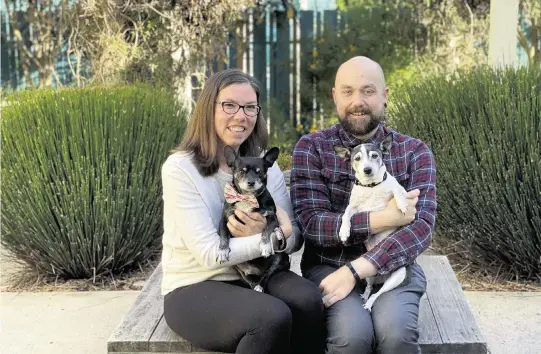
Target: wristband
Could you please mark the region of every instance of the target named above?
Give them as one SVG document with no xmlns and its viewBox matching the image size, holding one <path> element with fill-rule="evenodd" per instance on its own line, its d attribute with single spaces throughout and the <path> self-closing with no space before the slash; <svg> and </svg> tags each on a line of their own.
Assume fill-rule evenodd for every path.
<svg viewBox="0 0 541 354">
<path fill-rule="evenodd" d="M 361 281 L 361 279 L 359 275 L 354 268 L 351 263 L 352 262 L 347 262 L 346 265 L 352 273 L 356 281 Z"/>
</svg>

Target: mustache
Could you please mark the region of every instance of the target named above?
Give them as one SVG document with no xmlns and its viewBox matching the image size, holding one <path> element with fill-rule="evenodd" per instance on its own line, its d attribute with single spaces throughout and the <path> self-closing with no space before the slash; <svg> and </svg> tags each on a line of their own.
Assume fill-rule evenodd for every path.
<svg viewBox="0 0 541 354">
<path fill-rule="evenodd" d="M 370 108 L 366 107 L 355 107 L 353 108 L 348 110 L 345 112 L 352 114 L 358 114 L 358 113 L 366 115 L 371 113 L 372 112 Z"/>
</svg>

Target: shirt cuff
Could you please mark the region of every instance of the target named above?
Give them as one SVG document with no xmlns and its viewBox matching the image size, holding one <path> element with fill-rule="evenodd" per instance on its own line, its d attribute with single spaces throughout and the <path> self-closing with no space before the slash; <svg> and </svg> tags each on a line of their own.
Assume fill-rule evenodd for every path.
<svg viewBox="0 0 541 354">
<path fill-rule="evenodd" d="M 380 247 L 375 247 L 361 256 L 366 259 L 372 263 L 376 267 L 377 275 L 382 275 L 390 273 L 402 266 L 404 266 L 407 264 L 407 260 L 405 256 L 399 253 L 389 254 L 388 250 L 384 249 Z"/>
<path fill-rule="evenodd" d="M 362 255 L 362 257 L 369 261 L 369 262 L 373 264 L 376 269 L 377 275 L 381 275 L 386 274 L 386 273 L 382 266 L 388 258 L 385 252 L 380 251 L 375 254 L 371 253 L 373 252 L 368 252 Z"/>
<path fill-rule="evenodd" d="M 363 242 L 367 239 L 370 234 L 369 216 L 369 212 L 360 212 L 353 215 L 351 219 L 351 234 L 355 239 L 355 244 Z"/>
</svg>

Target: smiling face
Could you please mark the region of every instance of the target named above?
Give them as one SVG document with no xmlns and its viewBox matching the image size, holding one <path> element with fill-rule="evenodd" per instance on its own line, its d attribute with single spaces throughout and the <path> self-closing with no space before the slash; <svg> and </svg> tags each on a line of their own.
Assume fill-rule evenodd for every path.
<svg viewBox="0 0 541 354">
<path fill-rule="evenodd" d="M 354 135 L 361 136 L 369 133 L 376 128 L 381 120 L 385 117 L 384 108 L 388 95 L 388 90 L 385 86 L 383 73 L 378 64 L 365 57 L 356 57 L 343 64 L 338 70 L 335 82 L 335 86 L 332 91 L 333 97 L 340 120 L 345 130 Z"/>
<path fill-rule="evenodd" d="M 215 103 L 215 125 L 216 133 L 221 143 L 222 148 L 226 145 L 232 146 L 236 151 L 240 146 L 250 135 L 253 131 L 257 120 L 257 114 L 254 116 L 246 115 L 242 107 L 235 113 L 226 113 L 221 103 Z M 232 84 L 222 89 L 219 93 L 216 102 L 223 102 L 227 110 L 236 104 L 241 105 L 258 106 L 256 93 L 251 85 L 247 83 L 245 84 Z M 247 112 L 250 109 L 246 108 Z"/>
</svg>

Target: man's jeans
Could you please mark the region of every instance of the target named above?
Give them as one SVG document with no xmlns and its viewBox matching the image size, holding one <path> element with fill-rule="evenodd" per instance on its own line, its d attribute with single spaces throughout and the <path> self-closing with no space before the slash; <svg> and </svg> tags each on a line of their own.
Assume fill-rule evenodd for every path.
<svg viewBox="0 0 541 354">
<path fill-rule="evenodd" d="M 326 353 L 331 354 L 369 354 L 373 353 L 392 354 L 398 354 L 421 353 L 418 343 L 419 334 L 417 326 L 420 300 L 426 289 L 426 280 L 425 275 L 421 267 L 416 263 L 411 266 L 411 277 L 408 283 L 389 292 L 383 294 L 375 301 L 371 313 L 363 308 L 363 301 L 360 295 L 364 292 L 363 286 L 356 286 L 352 292 L 344 299 L 337 302 L 325 311 L 328 334 L 326 345 Z M 312 267 L 306 270 L 303 275 L 318 285 L 325 277 L 333 272 L 335 268 L 324 265 Z"/>
</svg>

